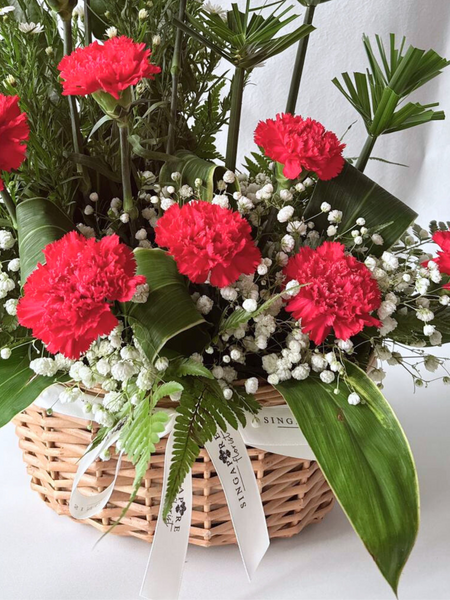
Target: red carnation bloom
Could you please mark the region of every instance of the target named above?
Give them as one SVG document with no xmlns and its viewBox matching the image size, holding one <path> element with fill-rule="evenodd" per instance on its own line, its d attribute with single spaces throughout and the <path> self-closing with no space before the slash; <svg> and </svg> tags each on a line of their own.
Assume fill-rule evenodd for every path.
<svg viewBox="0 0 450 600">
<path fill-rule="evenodd" d="M 102 45 L 95 41 L 86 47 L 78 49 L 62 59 L 58 67 L 63 81 L 63 95 L 78 95 L 85 96 L 100 91 L 107 92 L 118 101 L 122 91 L 137 83 L 144 78 L 154 79 L 154 74 L 159 73 L 161 69 L 150 62 L 151 51 L 145 48 L 145 43 L 136 43 L 125 36 L 111 38 Z"/>
<path fill-rule="evenodd" d="M 450 275 L 450 231 L 436 231 L 433 236 L 433 241 L 441 247 L 441 251 L 438 251 L 437 256 L 434 261 L 438 266 L 440 272 L 447 275 Z M 442 287 L 446 289 L 450 289 L 450 283 L 448 283 Z"/>
<path fill-rule="evenodd" d="M 135 276 L 136 264 L 132 251 L 126 246 L 121 244 L 117 235 L 107 236 L 98 242 L 94 238 L 88 239 L 76 232 L 71 232 L 44 249 L 46 264 L 38 264 L 37 269 L 31 273 L 24 286 L 24 295 L 19 302 L 17 309 L 19 323 L 33 331 L 33 336 L 43 341 L 51 353 L 60 352 L 68 358 L 79 358 L 99 336 L 109 334 L 118 323 L 108 302 L 117 301 L 123 302 L 131 300 L 138 285 L 145 283 L 145 276 Z"/>
<path fill-rule="evenodd" d="M 316 344 L 321 344 L 333 329 L 337 338 L 347 340 L 361 331 L 366 326 L 381 326 L 380 321 L 369 314 L 381 305 L 381 294 L 378 286 L 367 267 L 350 255 L 346 255 L 344 245 L 336 242 L 326 242 L 315 250 L 304 246 L 298 254 L 290 259 L 284 270 L 286 281 L 296 280 L 301 284 L 307 284 L 286 304 L 286 310 L 292 313 L 295 318 L 301 321 L 302 328 Z"/>
<path fill-rule="evenodd" d="M 29 128 L 27 122 L 27 115 L 21 111 L 18 104 L 19 100 L 19 96 L 6 96 L 0 93 L 0 171 L 5 171 L 9 172 L 20 167 L 25 158 L 26 151 L 27 147 L 25 142 L 29 139 Z M 0 178 L 0 189 L 4 188 Z"/>
<path fill-rule="evenodd" d="M 342 154 L 345 144 L 341 144 L 333 132 L 326 131 L 322 124 L 309 118 L 305 120 L 300 116 L 294 116 L 290 114 L 277 114 L 276 120 L 270 119 L 259 123 L 255 131 L 254 139 L 256 144 L 262 147 L 268 157 L 284 165 L 283 173 L 287 179 L 296 179 L 303 169 L 315 172 L 321 180 L 328 180 L 334 178 L 341 172 L 345 162 Z"/>
<path fill-rule="evenodd" d="M 237 212 L 203 201 L 195 201 L 180 207 L 176 204 L 170 207 L 158 222 L 156 228 L 156 244 L 167 248 L 176 261 L 179 271 L 195 283 L 204 283 L 210 277 L 211 284 L 218 287 L 224 287 L 236 281 L 241 274 L 250 274 L 255 271 L 261 259 L 261 255 L 251 236 L 251 228 L 247 221 Z"/>
</svg>

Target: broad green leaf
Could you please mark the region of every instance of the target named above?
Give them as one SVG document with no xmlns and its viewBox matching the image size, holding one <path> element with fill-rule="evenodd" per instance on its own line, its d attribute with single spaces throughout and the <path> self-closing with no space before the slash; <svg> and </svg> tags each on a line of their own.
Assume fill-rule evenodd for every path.
<svg viewBox="0 0 450 600">
<path fill-rule="evenodd" d="M 182 176 L 181 183 L 189 185 L 195 191 L 195 179 L 202 179 L 202 184 L 200 188 L 200 195 L 202 200 L 211 201 L 217 188 L 217 183 L 222 179 L 226 169 L 222 167 L 198 157 L 188 151 L 183 150 L 176 153 L 176 159 L 166 162 L 161 169 L 160 178 L 160 182 L 164 185 L 174 185 L 170 175 L 174 172 L 180 172 Z M 238 184 L 236 179 L 236 183 L 227 186 L 228 191 L 232 193 L 238 190 Z"/>
<path fill-rule="evenodd" d="M 287 402 L 315 455 L 324 475 L 352 525 L 376 563 L 381 572 L 396 593 L 400 575 L 414 545 L 419 523 L 419 496 L 417 476 L 409 444 L 391 408 L 377 387 L 361 369 L 347 361 L 348 386 L 341 381 L 339 394 L 335 395 L 333 385 L 325 384 L 315 375 L 301 382 L 290 380 L 275 386 Z M 356 406 L 349 405 L 347 399 L 351 391 L 358 393 L 364 403 Z"/>
<path fill-rule="evenodd" d="M 105 14 L 108 10 L 110 8 L 108 0 L 90 0 L 90 20 L 92 32 L 95 38 L 101 40 L 104 35 L 106 30 L 109 26 L 108 20 L 106 19 Z"/>
<path fill-rule="evenodd" d="M 206 323 L 193 302 L 188 290 L 186 280 L 178 271 L 175 261 L 167 254 L 159 249 L 138 248 L 135 252 L 138 274 L 145 275 L 150 289 L 150 293 L 147 302 L 142 304 L 128 303 L 124 306 L 130 323 L 138 341 L 141 345 L 148 359 L 152 362 L 166 345 L 175 350 L 180 354 L 187 352 L 191 354 L 197 350 L 202 350 L 209 340 L 205 329 Z"/>
<path fill-rule="evenodd" d="M 29 406 L 46 388 L 55 383 L 69 379 L 63 375 L 52 377 L 37 376 L 29 367 L 30 359 L 29 346 L 24 346 L 14 349 L 10 358 L 6 360 L 0 360 L 0 427 L 2 427 L 7 423 L 17 414 Z"/>
<path fill-rule="evenodd" d="M 68 232 L 74 229 L 73 223 L 63 211 L 55 203 L 43 198 L 34 198 L 19 203 L 17 207 L 17 217 L 19 248 L 19 252 L 21 263 L 21 280 L 23 285 L 30 274 L 39 262 L 44 262 L 42 251 L 47 245 L 61 238 Z"/>
<path fill-rule="evenodd" d="M 320 205 L 324 202 L 328 202 L 333 209 L 340 210 L 343 214 L 342 221 L 339 226 L 338 233 L 347 231 L 347 236 L 342 239 L 344 243 L 351 240 L 350 230 L 356 228 L 356 220 L 361 217 L 366 220 L 366 227 L 373 232 L 380 230 L 384 241 L 383 245 L 371 245 L 370 253 L 379 257 L 384 251 L 392 246 L 410 226 L 418 215 L 413 210 L 348 163 L 347 162 L 340 175 L 328 181 L 319 181 L 316 186 L 312 197 L 305 211 L 305 217 L 310 218 L 314 216 L 314 222 L 319 232 L 324 232 L 329 224 L 325 213 L 321 213 Z"/>
<path fill-rule="evenodd" d="M 398 312 L 394 316 L 398 324 L 396 328 L 387 337 L 397 342 L 409 345 L 419 342 L 425 342 L 427 347 L 435 347 L 430 342 L 430 338 L 423 333 L 423 322 L 417 318 L 415 311 L 410 311 L 405 315 Z M 450 312 L 447 308 L 443 307 L 435 312 L 435 316 L 432 323 L 442 335 L 442 343 L 450 343 Z"/>
</svg>

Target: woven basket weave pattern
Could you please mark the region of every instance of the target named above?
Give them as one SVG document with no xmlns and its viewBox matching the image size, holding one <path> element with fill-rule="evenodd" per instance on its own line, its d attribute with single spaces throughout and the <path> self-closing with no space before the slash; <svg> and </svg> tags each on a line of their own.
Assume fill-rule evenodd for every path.
<svg viewBox="0 0 450 600">
<path fill-rule="evenodd" d="M 59 514 L 69 515 L 69 500 L 78 462 L 96 433 L 87 429 L 88 421 L 58 414 L 47 415 L 45 409 L 32 406 L 15 418 L 16 431 L 31 480 L 31 486 L 49 506 Z M 290 537 L 298 533 L 308 524 L 320 521 L 332 508 L 334 497 L 315 461 L 287 457 L 248 447 L 248 451 L 262 497 L 270 537 Z M 207 452 L 203 449 L 193 467 L 193 507 L 190 542 L 202 546 L 212 546 L 236 543 L 235 536 L 223 490 Z M 132 536 L 152 542 L 160 505 L 166 440 L 162 439 L 157 447 L 136 498 L 119 525 L 112 531 L 116 534 Z M 124 455 L 114 491 L 108 505 L 94 517 L 83 521 L 104 532 L 116 521 L 130 498 L 135 471 L 133 466 Z M 86 495 L 101 492 L 111 483 L 117 463 L 117 456 L 112 452 L 112 458 L 104 462 L 97 460 L 82 478 L 79 488 Z M 271 386 L 263 386 L 255 396 L 264 407 L 284 404 L 282 397 Z"/>
</svg>

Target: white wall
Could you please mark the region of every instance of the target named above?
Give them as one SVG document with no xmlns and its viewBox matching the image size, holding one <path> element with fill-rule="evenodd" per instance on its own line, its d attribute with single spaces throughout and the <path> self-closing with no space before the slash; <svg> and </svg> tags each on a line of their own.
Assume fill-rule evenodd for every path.
<svg viewBox="0 0 450 600">
<path fill-rule="evenodd" d="M 367 62 L 362 43 L 362 34 L 388 36 L 391 32 L 406 36 L 408 43 L 424 49 L 432 48 L 446 58 L 450 58 L 450 0 L 332 0 L 316 8 L 314 24 L 317 28 L 311 35 L 297 109 L 298 114 L 315 118 L 340 136 L 352 121 L 359 120 L 347 136 L 347 156 L 357 156 L 365 139 L 365 129 L 357 113 L 330 81 L 344 71 L 352 72 L 364 70 Z M 438 101 L 449 117 L 446 121 L 434 122 L 406 131 L 383 136 L 375 147 L 374 156 L 409 165 L 408 169 L 370 161 L 365 173 L 417 211 L 424 226 L 430 218 L 450 219 L 450 65 L 440 76 L 415 93 L 414 99 L 423 103 Z M 251 83 L 245 91 L 240 148 L 240 157 L 254 149 L 253 132 L 259 120 L 271 117 L 285 109 L 296 48 L 292 47 L 283 54 L 271 59 L 263 69 L 255 69 Z M 303 16 L 305 8 L 293 0 L 295 11 Z M 219 145 L 224 149 L 226 133 L 221 133 Z M 264 0 L 253 0 L 254 7 L 263 4 Z M 226 0 L 220 3 L 228 7 L 231 3 Z M 243 6 L 246 0 L 238 0 L 238 4 Z"/>
</svg>

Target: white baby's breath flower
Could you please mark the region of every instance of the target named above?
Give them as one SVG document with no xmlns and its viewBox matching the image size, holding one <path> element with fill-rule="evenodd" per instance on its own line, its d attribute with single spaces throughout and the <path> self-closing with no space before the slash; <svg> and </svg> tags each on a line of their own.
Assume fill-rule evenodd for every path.
<svg viewBox="0 0 450 600">
<path fill-rule="evenodd" d="M 384 337 L 385 336 L 392 332 L 397 327 L 398 323 L 396 320 L 389 316 L 382 320 L 382 327 L 378 330 L 380 331 L 380 335 Z"/>
<path fill-rule="evenodd" d="M 381 235 L 377 234 L 373 234 L 371 237 L 372 242 L 376 245 L 383 245 L 384 241 L 384 240 Z"/>
<path fill-rule="evenodd" d="M 139 20 L 143 20 L 147 19 L 149 15 L 148 11 L 144 8 L 143 8 L 139 10 L 138 15 Z"/>
<path fill-rule="evenodd" d="M 121 214 L 119 218 L 121 222 L 125 224 L 129 222 L 130 220 L 130 214 L 125 212 Z"/>
<path fill-rule="evenodd" d="M 370 378 L 371 379 L 376 383 L 382 383 L 386 376 L 386 372 L 383 369 L 379 368 L 375 368 L 370 370 L 368 374 Z"/>
<path fill-rule="evenodd" d="M 268 376 L 267 380 L 270 385 L 277 385 L 280 381 L 280 379 L 278 375 L 274 373 L 273 373 Z"/>
<path fill-rule="evenodd" d="M 5 230 L 0 230 L 0 250 L 7 250 L 12 249 L 16 241 L 14 237 L 9 231 Z"/>
<path fill-rule="evenodd" d="M 14 258 L 16 259 L 12 259 L 8 264 L 8 270 L 12 272 L 18 272 L 20 269 L 20 259 L 18 258 Z"/>
<path fill-rule="evenodd" d="M 280 210 L 277 215 L 277 220 L 281 223 L 287 222 L 293 216 L 294 212 L 294 207 L 289 205 L 287 205 Z"/>
<path fill-rule="evenodd" d="M 286 202 L 290 202 L 293 198 L 293 194 L 287 189 L 282 189 L 279 194 L 281 199 Z"/>
<path fill-rule="evenodd" d="M 106 394 L 103 399 L 103 406 L 109 411 L 113 412 L 118 412 L 122 407 L 124 403 L 124 398 L 122 392 L 111 391 Z"/>
<path fill-rule="evenodd" d="M 257 392 L 259 385 L 258 380 L 256 377 L 252 377 L 248 379 L 247 379 L 245 383 L 245 389 L 248 394 L 254 394 Z"/>
<path fill-rule="evenodd" d="M 304 184 L 300 182 L 295 185 L 295 190 L 300 193 L 302 193 L 304 192 L 306 188 Z"/>
<path fill-rule="evenodd" d="M 157 34 L 152 37 L 152 45 L 155 46 L 159 46 L 161 43 L 161 36 Z"/>
<path fill-rule="evenodd" d="M 113 378 L 119 381 L 126 381 L 132 377 L 136 372 L 136 368 L 132 362 L 128 360 L 120 360 L 112 366 L 111 370 L 111 374 Z"/>
<path fill-rule="evenodd" d="M 298 281 L 296 280 L 290 280 L 286 285 L 285 291 L 285 295 L 289 297 L 293 297 L 297 295 L 299 293 L 300 289 L 300 285 Z"/>
<path fill-rule="evenodd" d="M 0 352 L 0 358 L 4 360 L 8 360 L 11 356 L 12 352 L 10 348 L 8 347 L 4 347 L 6 348 L 2 348 Z"/>
<path fill-rule="evenodd" d="M 213 204 L 217 205 L 223 208 L 229 208 L 229 200 L 227 196 L 225 195 L 216 195 L 213 197 L 212 204 Z"/>
<path fill-rule="evenodd" d="M 160 201 L 160 205 L 162 209 L 162 210 L 166 211 L 167 210 L 176 203 L 172 198 L 166 197 L 162 197 Z"/>
<path fill-rule="evenodd" d="M 337 227 L 333 225 L 330 225 L 327 229 L 327 235 L 328 237 L 332 237 L 336 235 L 337 233 Z"/>
<path fill-rule="evenodd" d="M 223 178 L 224 182 L 227 184 L 233 184 L 235 181 L 236 177 L 234 172 L 229 170 L 227 170 L 224 175 Z"/>
<path fill-rule="evenodd" d="M 416 312 L 416 317 L 423 322 L 427 323 L 433 320 L 435 316 L 433 312 L 429 309 L 424 307 L 420 307 Z"/>
<path fill-rule="evenodd" d="M 256 300 L 249 298 L 244 301 L 242 305 L 245 311 L 249 312 L 253 312 L 257 310 L 257 304 Z"/>
<path fill-rule="evenodd" d="M 310 367 L 308 364 L 304 363 L 297 366 L 292 372 L 292 377 L 297 380 L 304 380 L 309 376 L 310 372 Z"/>
<path fill-rule="evenodd" d="M 84 209 L 84 214 L 88 216 L 92 215 L 94 213 L 94 209 L 91 205 L 87 205 Z"/>
<path fill-rule="evenodd" d="M 435 356 L 431 355 L 426 355 L 424 361 L 424 365 L 426 369 L 430 372 L 434 373 L 439 367 L 441 363 Z"/>
<path fill-rule="evenodd" d="M 339 223 L 342 221 L 342 217 L 343 215 L 342 211 L 336 210 L 332 210 L 328 215 L 328 221 L 331 223 Z"/>
<path fill-rule="evenodd" d="M 290 252 L 294 249 L 295 245 L 295 239 L 289 234 L 287 234 L 282 237 L 281 242 L 281 249 L 285 252 Z"/>
<path fill-rule="evenodd" d="M 287 265 L 289 259 L 288 255 L 284 252 L 278 252 L 276 255 L 276 263 L 281 267 L 283 267 Z"/>
<path fill-rule="evenodd" d="M 323 370 L 320 374 L 319 376 L 321 380 L 325 383 L 329 384 L 333 382 L 335 380 L 335 376 L 334 372 L 327 370 Z"/>
<path fill-rule="evenodd" d="M 76 225 L 78 230 L 84 237 L 89 238 L 94 238 L 96 234 L 95 235 L 95 230 L 91 227 L 85 225 L 82 223 L 80 223 Z"/>
<path fill-rule="evenodd" d="M 290 233 L 296 233 L 303 236 L 307 233 L 307 227 L 306 223 L 303 222 L 298 220 L 294 220 L 294 221 L 289 222 L 286 229 Z"/>
<path fill-rule="evenodd" d="M 226 287 L 220 289 L 220 293 L 223 298 L 228 301 L 232 302 L 236 300 L 238 295 L 238 293 L 236 289 L 230 286 L 226 286 Z"/>
<path fill-rule="evenodd" d="M 94 202 L 98 202 L 99 198 L 99 197 L 98 193 L 94 192 L 92 192 L 89 196 L 90 201 L 96 203 Z"/>
<path fill-rule="evenodd" d="M 382 253 L 381 259 L 383 267 L 386 271 L 392 271 L 397 269 L 399 264 L 398 258 L 393 254 L 389 252 L 386 251 Z"/>
<path fill-rule="evenodd" d="M 360 397 L 357 393 L 353 392 L 348 396 L 348 403 L 351 405 L 358 405 L 361 401 Z"/>
<path fill-rule="evenodd" d="M 149 285 L 146 283 L 142 284 L 139 284 L 136 288 L 135 292 L 131 300 L 132 302 L 139 303 L 143 303 L 147 302 L 150 290 L 149 289 Z"/>
<path fill-rule="evenodd" d="M 197 308 L 201 314 L 206 315 L 210 313 L 213 307 L 214 303 L 212 299 L 205 295 L 201 295 L 198 299 L 196 303 Z"/>
<path fill-rule="evenodd" d="M 18 300 L 16 299 L 9 299 L 5 302 L 4 307 L 7 313 L 11 316 L 16 316 L 17 312 L 17 308 Z"/>
<path fill-rule="evenodd" d="M 233 396 L 233 392 L 231 388 L 225 387 L 223 390 L 223 395 L 226 400 L 231 400 Z"/>
<path fill-rule="evenodd" d="M 44 358 L 38 358 L 31 361 L 29 367 L 38 375 L 50 377 L 54 376 L 57 371 L 57 366 L 52 358 L 48 358 L 42 357 Z"/>
<path fill-rule="evenodd" d="M 439 303 L 443 306 L 448 306 L 450 303 L 450 296 L 446 295 L 441 295 L 439 299 Z"/>
<path fill-rule="evenodd" d="M 331 205 L 329 203 L 325 202 L 323 202 L 320 207 L 321 211 L 325 213 L 328 213 L 331 209 Z"/>
<path fill-rule="evenodd" d="M 158 372 L 162 372 L 166 370 L 168 368 L 169 364 L 169 360 L 165 357 L 161 357 L 157 359 L 155 363 L 155 367 Z"/>
</svg>

